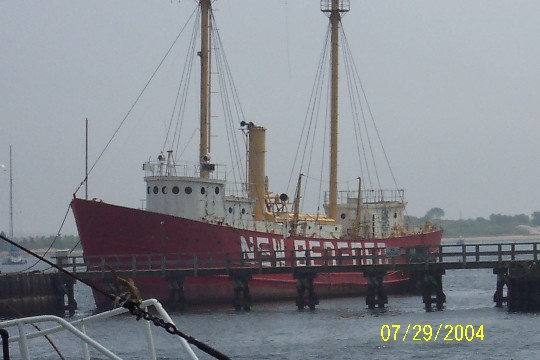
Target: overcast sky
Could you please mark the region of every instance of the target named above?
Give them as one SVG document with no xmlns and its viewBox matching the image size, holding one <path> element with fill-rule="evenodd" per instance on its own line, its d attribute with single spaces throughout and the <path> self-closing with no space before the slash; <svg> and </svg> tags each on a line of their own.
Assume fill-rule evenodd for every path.
<svg viewBox="0 0 540 360">
<path fill-rule="evenodd" d="M 540 211 L 540 162 L 538 158 L 540 138 L 540 21 L 540 1 L 526 0 L 351 0 L 351 10 L 342 20 L 399 187 L 405 188 L 409 215 L 423 216 L 432 206 L 444 209 L 447 219 L 487 217 L 492 213 L 514 214 Z M 193 10 L 194 0 L 125 0 L 103 1 L 80 0 L 16 1 L 0 0 L 0 164 L 9 165 L 9 144 L 13 147 L 15 235 L 48 235 L 57 233 L 75 190 L 84 177 L 84 118 L 90 119 L 90 162 L 96 159 Z M 284 192 L 297 142 L 295 136 L 301 129 L 327 24 L 316 0 L 218 0 L 214 6 L 219 28 L 247 119 L 268 128 L 267 172 L 273 192 Z M 126 206 L 139 207 L 146 193 L 140 164 L 161 150 L 176 89 L 168 83 L 167 69 L 181 69 L 182 56 L 179 64 L 164 64 L 165 75 L 156 78 L 149 95 L 140 102 L 90 177 L 90 196 Z M 9 171 L 0 172 L 0 229 L 9 229 Z M 339 153 L 346 158 L 351 133 L 341 129 L 344 138 Z M 73 217 L 70 212 L 62 234 L 76 234 Z M 186 157 L 197 160 L 196 152 Z"/>
</svg>

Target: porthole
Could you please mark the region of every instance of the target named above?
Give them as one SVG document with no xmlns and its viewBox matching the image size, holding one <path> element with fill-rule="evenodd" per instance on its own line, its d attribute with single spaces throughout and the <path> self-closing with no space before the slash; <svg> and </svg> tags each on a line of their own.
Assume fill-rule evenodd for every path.
<svg viewBox="0 0 540 360">
<path fill-rule="evenodd" d="M 397 213 L 394 213 L 394 218 L 397 218 Z"/>
<path fill-rule="evenodd" d="M 216 187 L 215 190 L 215 194 L 218 195 L 220 191 L 219 187 Z"/>
<path fill-rule="evenodd" d="M 342 218 L 340 219 L 345 219 L 346 218 L 346 214 L 344 213 L 342 213 L 340 217 Z"/>
<path fill-rule="evenodd" d="M 159 190 L 158 186 L 154 186 L 153 188 L 153 192 L 154 194 L 158 194 Z"/>
<path fill-rule="evenodd" d="M 174 186 L 172 189 L 172 191 L 174 194 L 178 194 L 179 192 L 179 188 L 178 186 Z"/>
<path fill-rule="evenodd" d="M 243 214 L 247 213 L 246 212 L 245 208 L 242 208 L 241 213 Z"/>
<path fill-rule="evenodd" d="M 205 188 L 203 187 L 202 186 L 200 191 L 203 196 L 205 193 Z"/>
<path fill-rule="evenodd" d="M 147 188 L 147 194 L 150 194 L 151 190 L 151 188 L 149 185 Z"/>
<path fill-rule="evenodd" d="M 229 206 L 228 211 L 230 214 L 233 212 L 233 208 L 231 207 L 230 208 Z"/>
<path fill-rule="evenodd" d="M 163 194 L 166 194 L 168 190 L 166 186 L 163 186 L 162 189 L 161 188 Z"/>
<path fill-rule="evenodd" d="M 185 193 L 187 194 L 191 194 L 192 192 L 192 188 L 188 186 L 185 188 Z"/>
</svg>

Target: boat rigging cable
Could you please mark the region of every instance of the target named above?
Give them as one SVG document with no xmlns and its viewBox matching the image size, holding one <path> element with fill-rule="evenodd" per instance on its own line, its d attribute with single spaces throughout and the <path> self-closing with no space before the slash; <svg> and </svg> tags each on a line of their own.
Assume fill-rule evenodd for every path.
<svg viewBox="0 0 540 360">
<path fill-rule="evenodd" d="M 197 35 L 199 26 L 200 11 L 197 7 L 198 12 L 193 23 L 193 27 L 191 39 L 189 45 L 189 51 L 186 52 L 186 56 L 179 83 L 176 97 L 168 127 L 164 143 L 163 142 L 162 152 L 165 152 L 171 131 L 172 126 L 174 122 L 175 114 L 178 108 L 178 113 L 176 117 L 176 123 L 174 129 L 174 133 L 171 138 L 171 144 L 168 149 L 175 149 L 175 153 L 178 153 L 178 148 L 180 144 L 180 139 L 184 122 L 184 117 L 186 108 L 186 104 L 189 92 L 189 86 L 191 82 L 191 78 L 193 66 Z"/>
<path fill-rule="evenodd" d="M 131 113 L 134 108 L 137 104 L 150 83 L 154 78 L 166 59 L 176 43 L 186 28 L 188 23 L 187 21 L 173 42 L 154 71 L 125 115 L 109 140 L 97 158 L 92 165 L 85 177 L 81 182 L 75 191 L 73 195 L 74 197 L 82 186 L 86 181 L 89 175 L 93 170 L 104 154 Z M 196 14 L 197 10 L 196 8 L 189 17 L 191 18 Z"/>
<path fill-rule="evenodd" d="M 339 24 L 340 36 L 343 40 L 341 45 L 343 59 L 350 112 L 349 116 L 354 126 L 354 134 L 357 155 L 361 178 L 365 178 L 370 188 L 381 187 L 380 172 L 377 166 L 375 148 L 380 147 L 380 154 L 385 160 L 389 175 L 395 189 L 399 188 L 383 143 L 357 67 L 353 57 L 351 49 L 341 20 Z M 318 117 L 328 112 L 328 102 L 323 110 L 324 105 L 322 99 L 323 89 L 328 82 L 330 29 L 329 25 L 321 53 L 314 81 L 302 130 L 293 162 L 293 169 L 290 174 L 287 190 L 291 187 L 293 175 L 297 166 L 299 172 L 306 174 L 306 185 L 303 190 L 303 197 L 309 191 L 307 182 L 314 179 L 310 171 L 315 145 L 319 148 L 326 148 L 326 126 L 321 140 L 317 142 Z M 322 174 L 325 166 L 323 161 L 320 168 L 319 191 L 319 198 L 322 194 Z"/>
<path fill-rule="evenodd" d="M 60 234 L 61 231 L 64 225 L 68 215 L 71 208 L 69 204 L 65 214 L 62 222 L 56 236 L 55 237 L 42 256 L 43 256 L 47 255 L 61 235 Z M 19 271 L 16 272 L 18 273 L 23 273 L 33 268 L 39 263 L 42 261 L 38 258 L 33 264 L 26 268 Z M 75 248 L 80 242 L 80 239 L 70 251 L 71 254 Z M 46 270 L 50 269 L 50 267 L 47 269 Z"/>
<path fill-rule="evenodd" d="M 229 360 L 229 357 L 208 345 L 180 331 L 173 323 L 169 323 L 158 317 L 153 315 L 147 311 L 140 308 L 139 305 L 131 301 L 127 300 L 120 304 L 124 307 L 129 310 L 131 314 L 135 316 L 137 320 L 143 319 L 151 322 L 156 326 L 163 327 L 170 335 L 177 335 L 209 355 L 219 360 Z M 2 234 L 0 234 L 1 239 L 46 263 L 52 267 L 74 279 L 79 281 L 100 293 L 112 301 L 118 301 L 117 297 L 108 293 L 84 280 L 28 249 L 20 245 Z"/>
<path fill-rule="evenodd" d="M 239 95 L 235 85 L 219 31 L 215 31 L 217 24 L 212 8 L 209 8 L 212 26 L 211 37 L 212 49 L 214 55 L 212 64 L 216 69 L 210 73 L 218 78 L 219 90 L 215 92 L 220 94 L 220 98 L 224 120 L 224 124 L 227 135 L 228 146 L 232 167 L 233 184 L 238 185 L 246 182 L 245 175 L 239 170 L 239 166 L 243 161 L 241 154 L 238 137 L 235 136 L 238 125 L 241 121 L 245 121 L 245 116 L 239 100 Z M 193 28 L 189 43 L 187 52 L 180 78 L 176 96 L 163 145 L 162 152 L 167 148 L 173 150 L 177 158 L 181 158 L 198 129 L 194 130 L 192 135 L 188 138 L 183 150 L 179 152 L 184 125 L 190 86 L 194 66 L 193 68 L 196 40 L 199 35 L 200 17 L 196 16 L 193 22 Z M 240 193 L 241 189 L 236 188 L 236 192 Z M 199 6 L 198 8 L 197 16 L 200 12 Z"/>
<path fill-rule="evenodd" d="M 288 192 L 292 183 L 293 176 L 298 161 L 299 163 L 299 173 L 303 173 L 308 177 L 310 174 L 309 169 L 303 172 L 303 166 L 310 140 L 311 138 L 311 149 L 313 150 L 315 140 L 315 136 L 309 135 L 316 130 L 311 128 L 316 128 L 320 110 L 322 93 L 325 82 L 325 78 L 327 74 L 324 70 L 325 60 L 328 56 L 328 48 L 330 32 L 330 26 L 328 26 L 320 57 L 319 63 L 317 68 L 316 75 L 312 88 L 308 105 L 305 116 L 303 125 L 295 155 L 287 187 L 287 192 Z M 303 150 L 300 160 L 299 157 L 301 150 L 303 144 Z M 310 159 L 308 163 L 312 163 Z"/>
<path fill-rule="evenodd" d="M 360 108 L 360 112 L 363 122 L 375 173 L 379 187 L 381 186 L 374 156 L 373 147 L 370 139 L 366 117 L 369 117 L 380 147 L 393 182 L 396 189 L 398 189 L 398 185 L 382 140 L 370 105 L 357 67 L 354 60 L 343 25 L 341 28 L 341 35 L 343 39 L 343 55 L 345 67 L 348 76 L 346 76 L 349 90 L 350 101 L 354 122 L 357 123 L 358 131 L 360 131 L 359 117 L 356 107 L 357 103 Z M 362 101 L 363 100 L 368 114 L 366 115 Z M 356 136 L 363 142 L 360 133 Z M 366 171 L 370 170 L 366 165 Z"/>
</svg>

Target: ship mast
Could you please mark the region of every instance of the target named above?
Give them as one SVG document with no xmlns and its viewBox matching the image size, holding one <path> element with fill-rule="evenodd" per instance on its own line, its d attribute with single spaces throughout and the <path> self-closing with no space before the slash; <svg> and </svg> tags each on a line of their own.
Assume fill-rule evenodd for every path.
<svg viewBox="0 0 540 360">
<path fill-rule="evenodd" d="M 9 151 L 9 158 L 10 184 L 10 228 L 9 235 L 11 240 L 13 240 L 14 233 L 13 226 L 13 177 L 12 152 L 12 148 L 10 144 Z"/>
<path fill-rule="evenodd" d="M 211 170 L 209 166 L 210 156 L 210 92 L 211 88 L 210 79 L 210 68 L 211 30 L 212 26 L 211 19 L 211 0 L 199 0 L 201 15 L 201 49 L 199 54 L 201 61 L 201 80 L 200 87 L 201 91 L 200 98 L 200 145 L 199 160 L 201 169 L 199 174 L 203 178 L 208 178 Z"/>
<path fill-rule="evenodd" d="M 349 0 L 321 0 L 321 11 L 329 13 L 331 28 L 331 78 L 330 131 L 330 163 L 329 186 L 329 194 L 328 215 L 330 218 L 337 219 L 337 195 L 338 161 L 338 117 L 339 113 L 338 108 L 338 84 L 339 46 L 339 27 L 341 20 L 341 13 L 349 11 Z"/>
</svg>

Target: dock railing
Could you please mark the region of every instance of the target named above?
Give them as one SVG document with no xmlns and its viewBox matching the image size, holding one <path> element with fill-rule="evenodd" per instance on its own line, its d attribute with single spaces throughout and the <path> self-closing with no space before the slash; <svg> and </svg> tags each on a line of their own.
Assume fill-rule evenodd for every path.
<svg viewBox="0 0 540 360">
<path fill-rule="evenodd" d="M 499 267 L 514 261 L 524 261 L 537 262 L 540 255 L 539 243 L 531 243 L 475 244 L 402 247 L 377 247 L 357 249 L 308 249 L 264 250 L 229 252 L 213 252 L 166 254 L 133 254 L 90 256 L 70 256 L 57 258 L 57 262 L 66 269 L 83 277 L 105 277 L 111 267 L 124 276 L 165 275 L 170 272 L 177 272 L 186 276 L 219 275 L 228 275 L 232 272 L 244 271 L 254 274 L 287 273 L 299 268 L 310 268 L 317 272 L 361 272 L 367 267 L 378 267 L 382 269 L 417 270 L 423 267 L 447 269 L 474 268 L 490 268 Z"/>
</svg>

